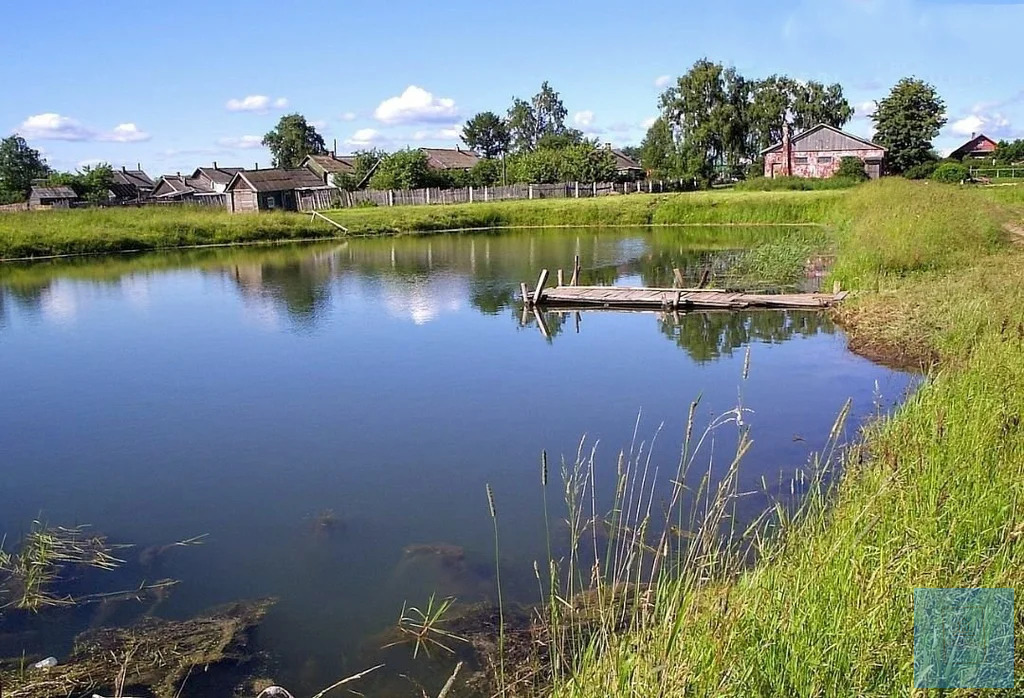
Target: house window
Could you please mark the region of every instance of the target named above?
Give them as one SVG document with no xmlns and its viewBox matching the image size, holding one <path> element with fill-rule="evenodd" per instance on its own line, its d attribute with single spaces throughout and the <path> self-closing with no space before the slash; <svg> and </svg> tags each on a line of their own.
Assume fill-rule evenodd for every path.
<svg viewBox="0 0 1024 698">
<path fill-rule="evenodd" d="M 834 159 L 830 156 L 820 156 L 816 158 L 818 164 L 831 164 Z"/>
<path fill-rule="evenodd" d="M 276 208 L 276 201 L 274 196 L 268 196 L 266 200 L 266 204 L 268 209 L 272 209 Z"/>
<path fill-rule="evenodd" d="M 806 165 L 810 162 L 809 161 L 808 157 L 796 157 L 793 162 L 797 165 Z"/>
</svg>

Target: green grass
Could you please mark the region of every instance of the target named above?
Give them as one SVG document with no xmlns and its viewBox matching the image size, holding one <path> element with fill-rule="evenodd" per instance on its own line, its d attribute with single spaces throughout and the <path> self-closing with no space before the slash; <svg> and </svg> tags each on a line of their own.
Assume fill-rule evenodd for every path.
<svg viewBox="0 0 1024 698">
<path fill-rule="evenodd" d="M 739 182 L 735 185 L 735 189 L 741 191 L 817 191 L 846 189 L 854 187 L 861 183 L 861 180 L 845 177 L 835 177 L 824 179 L 819 179 L 799 177 L 756 177 Z"/>
<path fill-rule="evenodd" d="M 444 206 L 418 206 L 342 209 L 326 213 L 355 235 L 378 235 L 494 227 L 697 224 L 765 224 L 820 223 L 827 221 L 839 205 L 844 192 L 735 192 L 728 191 L 662 195 L 639 194 L 575 200 L 567 199 L 480 203 Z M 237 216 L 218 209 L 150 207 L 139 209 L 94 209 L 0 214 L 0 259 L 142 250 L 189 246 L 260 242 L 333 237 L 340 231 L 322 220 L 311 221 L 309 215 L 282 213 Z"/>
<path fill-rule="evenodd" d="M 869 342 L 882 356 L 894 356 L 908 346 L 907 354 L 938 361 L 924 385 L 890 418 L 868 427 L 861 445 L 848 453 L 841 479 L 813 478 L 819 467 L 809 469 L 810 493 L 796 516 L 781 508 L 769 514 L 754 541 L 759 561 L 748 569 L 723 561 L 697 577 L 686 572 L 652 577 L 650 601 L 621 628 L 605 623 L 576 646 L 572 671 L 556 680 L 552 695 L 570 697 L 675 695 L 718 696 L 852 696 L 930 695 L 913 689 L 913 588 L 918 587 L 1011 587 L 1024 593 L 1024 284 L 1024 250 L 1009 244 L 1000 226 L 1021 218 L 1013 203 L 979 190 L 893 180 L 867 185 L 852 192 L 837 223 L 840 232 L 836 277 L 862 291 L 843 309 L 842 318 L 853 344 Z M 984 695 L 1021 695 L 1024 665 L 1018 650 L 1016 689 Z M 1024 610 L 1017 604 L 1017 643 L 1024 631 Z"/>
</svg>

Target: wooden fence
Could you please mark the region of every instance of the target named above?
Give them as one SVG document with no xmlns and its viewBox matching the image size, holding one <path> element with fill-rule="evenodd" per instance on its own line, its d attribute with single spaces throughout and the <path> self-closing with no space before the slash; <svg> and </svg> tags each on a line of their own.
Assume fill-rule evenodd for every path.
<svg viewBox="0 0 1024 698">
<path fill-rule="evenodd" d="M 608 195 L 622 195 L 636 193 L 659 193 L 670 190 L 667 182 L 649 180 L 634 182 L 627 182 L 536 184 L 516 184 L 493 187 L 471 187 L 452 189 L 429 188 L 406 190 L 363 190 L 351 192 L 342 190 L 312 190 L 308 192 L 299 191 L 298 206 L 301 211 L 307 211 L 364 206 L 392 206 L 471 203 L 511 200 L 524 200 L 562 198 L 589 198 Z"/>
<path fill-rule="evenodd" d="M 1008 178 L 1015 179 L 1024 178 L 1024 166 L 1008 166 L 998 167 L 994 166 L 992 167 L 974 167 L 970 168 L 970 174 L 972 178 L 980 178 L 997 179 Z"/>
<path fill-rule="evenodd" d="M 1 212 L 29 211 L 29 206 L 27 202 L 22 203 L 17 203 L 4 205 L 0 205 L 0 212 Z"/>
</svg>

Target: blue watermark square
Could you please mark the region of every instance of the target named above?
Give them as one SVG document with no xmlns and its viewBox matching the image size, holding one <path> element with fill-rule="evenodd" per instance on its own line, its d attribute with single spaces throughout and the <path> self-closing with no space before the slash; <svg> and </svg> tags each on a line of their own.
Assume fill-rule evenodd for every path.
<svg viewBox="0 0 1024 698">
<path fill-rule="evenodd" d="M 978 588 L 953 589 L 917 588 L 914 592 L 914 688 L 1014 688 L 1014 590 L 1007 588 L 986 589 Z"/>
</svg>

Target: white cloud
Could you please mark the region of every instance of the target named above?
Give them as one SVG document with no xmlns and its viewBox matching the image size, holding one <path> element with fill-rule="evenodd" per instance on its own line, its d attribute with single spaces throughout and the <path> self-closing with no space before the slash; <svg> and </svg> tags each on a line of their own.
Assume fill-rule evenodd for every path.
<svg viewBox="0 0 1024 698">
<path fill-rule="evenodd" d="M 877 107 L 875 100 L 866 100 L 855 105 L 855 114 L 858 116 L 862 116 L 866 117 L 874 114 Z"/>
<path fill-rule="evenodd" d="M 340 121 L 350 122 L 355 120 L 358 116 L 353 112 L 346 112 L 340 115 Z"/>
<path fill-rule="evenodd" d="M 329 127 L 329 123 L 325 120 L 314 120 L 307 123 L 318 131 L 326 131 Z"/>
<path fill-rule="evenodd" d="M 120 124 L 114 128 L 111 132 L 99 135 L 99 140 L 112 142 L 125 143 L 133 143 L 147 141 L 151 138 L 150 134 L 138 128 L 136 124 L 128 122 Z"/>
<path fill-rule="evenodd" d="M 584 128 L 590 127 L 594 121 L 594 112 L 590 110 L 577 111 L 573 116 L 573 121 L 575 125 Z"/>
<path fill-rule="evenodd" d="M 345 144 L 352 147 L 366 148 L 379 146 L 389 141 L 380 131 L 372 128 L 365 128 L 357 130 L 349 139 L 346 139 Z"/>
<path fill-rule="evenodd" d="M 217 143 L 222 147 L 240 149 L 253 149 L 262 147 L 262 137 L 253 135 L 244 135 L 240 137 L 227 137 L 218 139 Z"/>
<path fill-rule="evenodd" d="M 96 134 L 72 118 L 55 113 L 45 113 L 29 116 L 16 130 L 19 134 L 28 139 L 76 141 L 83 141 L 92 140 Z"/>
<path fill-rule="evenodd" d="M 672 77 L 669 75 L 661 75 L 654 80 L 654 84 L 656 88 L 662 89 L 668 86 L 672 80 Z"/>
<path fill-rule="evenodd" d="M 649 117 L 644 119 L 641 123 L 641 127 L 646 130 L 651 128 L 657 120 L 657 117 Z"/>
<path fill-rule="evenodd" d="M 441 129 L 438 133 L 438 137 L 445 139 L 459 139 L 461 136 L 461 128 L 458 124 L 450 128 Z"/>
<path fill-rule="evenodd" d="M 87 167 L 95 167 L 102 164 L 109 164 L 105 160 L 98 158 L 91 158 L 83 160 L 76 162 L 76 169 L 81 169 Z"/>
<path fill-rule="evenodd" d="M 954 122 L 950 127 L 950 131 L 954 134 L 965 137 L 984 132 L 991 137 L 1008 132 L 1010 125 L 1010 120 L 1000 113 L 973 113 Z"/>
<path fill-rule="evenodd" d="M 272 100 L 269 96 L 263 95 L 249 95 L 241 99 L 230 99 L 226 104 L 227 110 L 235 112 L 255 112 L 260 113 L 269 111 L 272 106 L 275 109 L 283 109 L 288 107 L 288 100 L 283 97 Z"/>
<path fill-rule="evenodd" d="M 388 98 L 379 104 L 374 113 L 375 118 L 382 122 L 390 124 L 447 121 L 458 116 L 458 109 L 453 98 L 437 97 L 422 88 L 410 84 L 400 96 Z"/>
<path fill-rule="evenodd" d="M 420 130 L 413 133 L 412 138 L 415 141 L 422 141 L 427 139 L 430 135 L 428 131 Z"/>
</svg>

